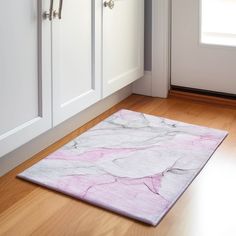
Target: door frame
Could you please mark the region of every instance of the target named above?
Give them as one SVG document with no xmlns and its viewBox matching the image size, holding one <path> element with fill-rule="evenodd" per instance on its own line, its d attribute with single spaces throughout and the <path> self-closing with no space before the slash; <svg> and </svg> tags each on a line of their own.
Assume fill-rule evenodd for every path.
<svg viewBox="0 0 236 236">
<path fill-rule="evenodd" d="M 158 97 L 167 98 L 170 88 L 170 79 L 171 75 L 170 70 L 171 63 L 170 62 L 171 56 L 170 52 L 171 52 L 171 10 L 171 0 L 152 0 L 152 88 L 151 95 L 154 97 Z"/>
</svg>

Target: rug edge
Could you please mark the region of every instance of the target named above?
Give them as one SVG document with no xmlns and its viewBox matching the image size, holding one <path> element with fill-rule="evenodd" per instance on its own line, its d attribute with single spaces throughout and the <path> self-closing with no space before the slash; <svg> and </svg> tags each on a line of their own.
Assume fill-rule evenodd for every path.
<svg viewBox="0 0 236 236">
<path fill-rule="evenodd" d="M 155 226 L 156 225 L 154 220 L 150 220 L 134 215 L 113 207 L 107 207 L 105 204 L 97 202 L 87 199 L 82 198 L 77 196 L 77 195 L 64 191 L 61 190 L 55 187 L 49 186 L 40 182 L 30 178 L 23 175 L 24 172 L 21 173 L 16 175 L 16 177 L 22 180 L 26 181 L 30 183 L 36 184 L 38 187 L 42 187 L 46 189 L 47 190 L 52 191 L 57 194 L 57 193 L 61 194 L 65 197 L 69 197 L 68 196 L 74 199 L 81 201 L 81 203 L 85 203 L 89 204 L 90 208 L 94 206 L 104 210 L 104 209 L 111 213 L 115 213 L 117 216 L 121 216 L 125 217 L 129 220 L 134 220 L 138 223 L 140 223 L 141 222 L 151 226 Z"/>
<path fill-rule="evenodd" d="M 199 169 L 199 170 L 196 174 L 193 179 L 192 179 L 188 182 L 186 184 L 183 188 L 180 194 L 174 199 L 165 212 L 156 219 L 155 220 L 155 225 L 152 226 L 157 226 L 169 212 L 174 206 L 176 203 L 183 195 L 187 190 L 188 188 L 200 174 L 204 168 L 209 162 L 210 160 L 227 137 L 229 133 L 227 131 L 223 138 L 222 139 L 217 145 L 215 149 L 206 161 L 206 162 L 202 164 L 202 165 Z"/>
</svg>

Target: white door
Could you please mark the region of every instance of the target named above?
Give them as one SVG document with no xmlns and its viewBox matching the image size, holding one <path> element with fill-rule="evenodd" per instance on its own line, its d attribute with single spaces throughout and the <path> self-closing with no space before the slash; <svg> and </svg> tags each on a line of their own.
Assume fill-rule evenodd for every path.
<svg viewBox="0 0 236 236">
<path fill-rule="evenodd" d="M 171 81 L 172 85 L 190 88 L 205 90 L 231 94 L 236 94 L 236 0 L 172 0 L 172 58 Z"/>
<path fill-rule="evenodd" d="M 60 0 L 54 0 L 54 8 L 57 12 L 61 10 L 61 20 L 57 16 L 53 21 L 52 31 L 53 59 L 53 120 L 54 126 L 69 118 L 98 101 L 101 97 L 101 15 L 102 5 L 100 0 L 67 0 L 63 2 Z M 61 9 L 60 7 L 60 3 L 63 3 Z"/>
<path fill-rule="evenodd" d="M 51 127 L 51 61 L 50 55 L 51 50 L 50 45 L 50 21 L 42 18 L 43 11 L 49 10 L 49 1 L 27 0 L 0 0 L 0 94 L 0 157 L 6 154 L 47 130 Z"/>
<path fill-rule="evenodd" d="M 143 67 L 144 33 L 144 0 L 108 0 L 103 2 L 105 3 L 103 10 L 103 96 L 105 97 L 124 87 L 143 76 Z"/>
</svg>

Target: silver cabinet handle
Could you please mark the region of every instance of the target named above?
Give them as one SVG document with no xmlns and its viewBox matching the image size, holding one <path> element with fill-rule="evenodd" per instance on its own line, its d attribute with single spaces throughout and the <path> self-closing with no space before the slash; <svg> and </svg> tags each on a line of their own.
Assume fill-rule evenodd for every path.
<svg viewBox="0 0 236 236">
<path fill-rule="evenodd" d="M 110 1 L 105 1 L 104 4 L 105 7 L 110 7 L 108 8 L 113 9 L 115 5 L 115 4 L 114 0 L 108 0 Z"/>
<path fill-rule="evenodd" d="M 57 11 L 55 11 L 53 12 L 53 16 L 55 17 L 59 17 L 57 18 L 62 19 L 62 12 L 63 4 L 63 0 L 60 0 L 59 5 L 58 13 Z"/>
<path fill-rule="evenodd" d="M 60 20 L 62 17 L 62 12 L 63 4 L 63 0 L 60 0 L 59 11 L 59 16 L 58 16 Z"/>
<path fill-rule="evenodd" d="M 51 0 L 50 2 L 50 6 L 49 11 L 48 13 L 47 11 L 43 13 L 43 15 L 45 19 L 49 19 L 51 22 L 53 18 L 53 10 L 54 0 Z"/>
</svg>

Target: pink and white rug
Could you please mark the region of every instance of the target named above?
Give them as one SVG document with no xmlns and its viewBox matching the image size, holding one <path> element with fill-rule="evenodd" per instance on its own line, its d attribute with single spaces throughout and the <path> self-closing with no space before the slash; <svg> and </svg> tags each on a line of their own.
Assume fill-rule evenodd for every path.
<svg viewBox="0 0 236 236">
<path fill-rule="evenodd" d="M 198 126 L 127 110 L 121 110 L 78 137 L 57 151 L 17 176 L 19 177 L 52 189 L 115 212 L 141 221 L 155 226 L 168 211 L 197 175 L 226 136 L 228 132 L 209 128 Z"/>
</svg>

